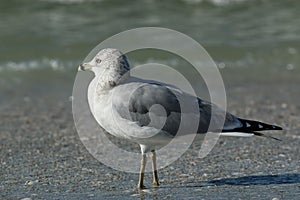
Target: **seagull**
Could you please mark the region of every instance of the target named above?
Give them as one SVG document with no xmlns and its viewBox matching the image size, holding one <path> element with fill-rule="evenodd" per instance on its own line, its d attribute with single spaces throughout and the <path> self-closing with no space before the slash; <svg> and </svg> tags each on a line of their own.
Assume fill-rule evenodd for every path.
<svg viewBox="0 0 300 200">
<path fill-rule="evenodd" d="M 185 92 L 174 86 L 165 83 L 137 78 L 130 75 L 130 65 L 125 55 L 117 49 L 110 48 L 106 48 L 99 51 L 91 61 L 79 65 L 78 71 L 92 71 L 95 75 L 88 89 L 88 98 L 91 111 L 99 125 L 103 128 L 110 134 L 119 138 L 130 140 L 140 145 L 141 151 L 141 163 L 139 175 L 138 188 L 141 189 L 145 188 L 144 183 L 144 176 L 147 159 L 146 154 L 151 153 L 153 180 L 153 187 L 159 186 L 158 173 L 156 163 L 156 150 L 165 145 L 176 136 L 181 122 L 182 115 L 186 116 L 190 121 L 200 117 L 198 125 L 196 128 L 196 134 L 208 134 L 211 132 L 216 132 L 223 136 L 262 136 L 280 140 L 276 138 L 265 135 L 256 131 L 275 130 L 283 130 L 278 126 L 251 120 L 239 118 L 223 110 L 216 105 Z M 198 109 L 189 109 L 181 110 L 181 100 L 187 105 Z M 221 120 L 222 126 L 213 125 Z M 182 125 L 188 127 L 189 123 Z"/>
</svg>

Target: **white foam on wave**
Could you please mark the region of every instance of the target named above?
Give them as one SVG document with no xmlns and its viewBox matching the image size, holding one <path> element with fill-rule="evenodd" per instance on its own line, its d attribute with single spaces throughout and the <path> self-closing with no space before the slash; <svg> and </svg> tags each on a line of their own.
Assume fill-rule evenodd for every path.
<svg viewBox="0 0 300 200">
<path fill-rule="evenodd" d="M 100 2 L 104 0 L 42 0 L 40 1 L 57 3 L 70 4 L 79 3 L 83 3 L 96 2 Z"/>
<path fill-rule="evenodd" d="M 209 2 L 217 6 L 222 6 L 234 3 L 238 3 L 248 1 L 246 0 L 182 0 L 185 2 L 189 4 L 197 4 L 205 2 Z M 41 0 L 39 1 L 50 2 L 56 3 L 69 4 L 87 3 L 94 2 L 101 2 L 105 0 Z"/>
<path fill-rule="evenodd" d="M 191 4 L 197 4 L 205 2 L 208 2 L 213 4 L 217 6 L 222 6 L 234 3 L 239 3 L 247 1 L 245 0 L 182 0 L 185 2 Z"/>
<path fill-rule="evenodd" d="M 44 58 L 45 59 L 37 60 L 21 61 L 17 62 L 15 61 L 11 61 L 0 63 L 0 71 L 24 71 L 38 69 L 44 69 L 49 68 L 55 71 L 63 71 L 71 68 L 75 68 L 73 67 L 76 66 L 81 62 L 68 61 L 64 61 L 56 59 Z"/>
<path fill-rule="evenodd" d="M 23 71 L 39 69 L 51 69 L 54 71 L 63 71 L 71 69 L 77 68 L 82 61 L 80 60 L 63 60 L 55 58 L 42 58 L 44 59 L 37 60 L 17 61 L 13 61 L 1 62 L 0 65 L 0 72 L 3 71 Z M 152 58 L 152 57 L 143 62 L 139 62 L 134 60 L 131 62 L 131 66 L 134 67 L 147 63 L 157 63 L 164 64 L 170 66 L 178 66 L 180 63 L 178 59 L 176 58 L 164 59 L 160 59 Z"/>
</svg>

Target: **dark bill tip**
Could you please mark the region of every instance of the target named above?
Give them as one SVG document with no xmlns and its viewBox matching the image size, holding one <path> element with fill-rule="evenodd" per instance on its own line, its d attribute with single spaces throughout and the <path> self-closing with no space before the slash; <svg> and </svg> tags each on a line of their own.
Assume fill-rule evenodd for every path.
<svg viewBox="0 0 300 200">
<path fill-rule="evenodd" d="M 80 64 L 78 68 L 78 71 L 85 71 L 85 69 L 83 65 L 84 64 Z"/>
</svg>

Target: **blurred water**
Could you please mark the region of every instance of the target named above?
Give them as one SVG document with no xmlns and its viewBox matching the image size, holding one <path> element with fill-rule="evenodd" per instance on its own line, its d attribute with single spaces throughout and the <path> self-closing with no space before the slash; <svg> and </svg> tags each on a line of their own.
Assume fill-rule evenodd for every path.
<svg viewBox="0 0 300 200">
<path fill-rule="evenodd" d="M 274 0 L 180 0 L 176 1 L 138 0 L 127 2 L 120 0 L 12 0 L 1 2 L 0 13 L 0 76 L 2 80 L 2 88 L 5 78 L 16 80 L 26 72 L 39 70 L 39 73 L 30 73 L 32 77 L 37 74 L 47 79 L 49 70 L 55 73 L 63 73 L 69 78 L 73 78 L 76 72 L 76 67 L 94 46 L 108 37 L 125 30 L 143 26 L 156 26 L 170 28 L 184 33 L 192 37 L 202 44 L 225 73 L 234 70 L 257 71 L 254 76 L 259 75 L 261 70 L 275 73 L 285 73 L 292 76 L 299 74 L 300 32 L 300 20 L 299 16 L 300 2 L 295 0 L 278 1 Z M 166 58 L 157 54 L 151 57 L 139 53 L 139 57 L 130 57 L 131 64 L 142 63 L 150 60 L 172 65 L 178 65 L 183 64 L 175 58 Z"/>
</svg>

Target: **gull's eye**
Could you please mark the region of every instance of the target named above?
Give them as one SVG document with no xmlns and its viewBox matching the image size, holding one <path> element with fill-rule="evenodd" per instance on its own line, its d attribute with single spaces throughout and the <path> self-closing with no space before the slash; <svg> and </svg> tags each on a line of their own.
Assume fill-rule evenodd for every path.
<svg viewBox="0 0 300 200">
<path fill-rule="evenodd" d="M 101 63 L 101 59 L 97 59 L 94 61 L 98 64 Z"/>
</svg>

